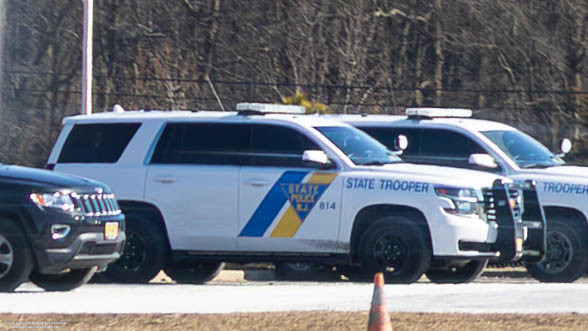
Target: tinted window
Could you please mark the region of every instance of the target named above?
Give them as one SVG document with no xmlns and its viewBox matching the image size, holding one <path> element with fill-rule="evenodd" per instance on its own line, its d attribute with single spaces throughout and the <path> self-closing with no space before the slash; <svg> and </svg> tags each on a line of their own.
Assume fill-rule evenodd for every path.
<svg viewBox="0 0 588 331">
<path fill-rule="evenodd" d="M 480 153 L 486 153 L 482 148 L 470 139 L 459 133 L 445 130 L 423 130 L 421 134 L 421 143 L 420 141 L 422 155 L 430 156 L 451 157 L 463 158 L 468 159 L 471 154 Z"/>
<path fill-rule="evenodd" d="M 245 164 L 247 159 L 248 145 L 250 134 L 250 126 L 245 124 L 215 123 L 169 123 L 165 128 L 156 146 L 151 163 L 168 164 L 203 164 L 236 165 Z"/>
<path fill-rule="evenodd" d="M 302 155 L 305 150 L 321 150 L 318 146 L 307 137 L 293 129 L 285 127 L 272 125 L 257 124 L 252 126 L 251 147 L 250 151 L 251 155 L 250 164 L 260 166 L 272 166 L 299 167 L 310 166 L 302 163 Z"/>
<path fill-rule="evenodd" d="M 339 148 L 342 152 L 346 154 L 355 165 L 381 165 L 399 162 L 403 162 L 381 143 L 361 130 L 352 127 L 344 126 L 336 126 L 332 127 L 314 127 Z"/>
<path fill-rule="evenodd" d="M 112 124 L 78 124 L 74 126 L 65 142 L 57 163 L 113 163 L 117 162 L 128 144 L 137 131 L 141 123 L 114 123 Z"/>
</svg>

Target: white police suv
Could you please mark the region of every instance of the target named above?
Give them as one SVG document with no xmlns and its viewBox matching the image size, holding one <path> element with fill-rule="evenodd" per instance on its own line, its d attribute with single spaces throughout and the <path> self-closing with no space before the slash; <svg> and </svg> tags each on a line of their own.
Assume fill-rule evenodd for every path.
<svg viewBox="0 0 588 331">
<path fill-rule="evenodd" d="M 224 261 L 242 262 L 261 261 L 280 263 L 309 262 L 336 265 L 359 265 L 367 274 L 385 270 L 387 282 L 410 283 L 416 281 L 424 272 L 434 282 L 467 282 L 479 275 L 490 257 L 508 261 L 524 258 L 542 259 L 544 239 L 541 235 L 543 220 L 535 202 L 535 221 L 522 221 L 521 191 L 509 179 L 488 173 L 434 166 L 407 164 L 370 136 L 346 124 L 313 116 L 269 113 L 305 112 L 302 107 L 259 104 L 238 104 L 237 112 L 137 111 L 68 117 L 48 160 L 48 167 L 57 171 L 88 176 L 108 183 L 116 193 L 127 220 L 127 243 L 122 257 L 105 272 L 111 280 L 125 282 L 146 282 L 162 269 L 177 282 L 200 283 L 212 279 L 220 270 Z"/>
<path fill-rule="evenodd" d="M 568 282 L 576 280 L 584 274 L 588 268 L 588 167 L 567 165 L 562 159 L 563 154 L 558 155 L 554 154 L 530 136 L 508 125 L 491 121 L 470 119 L 472 112 L 467 109 L 408 108 L 405 116 L 365 115 L 333 116 L 335 118 L 350 123 L 368 133 L 393 149 L 399 136 L 407 137 L 409 142 L 401 157 L 407 162 L 475 169 L 506 176 L 514 180 L 536 180 L 538 194 L 544 210 L 547 221 L 547 248 L 546 258 L 539 264 L 526 265 L 529 273 L 541 281 L 554 282 Z M 561 152 L 566 153 L 571 147 L 569 140 L 563 139 Z"/>
</svg>

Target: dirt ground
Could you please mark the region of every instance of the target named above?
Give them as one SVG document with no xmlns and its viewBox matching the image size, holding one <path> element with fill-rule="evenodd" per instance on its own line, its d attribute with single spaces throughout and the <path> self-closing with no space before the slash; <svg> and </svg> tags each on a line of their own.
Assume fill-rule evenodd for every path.
<svg viewBox="0 0 588 331">
<path fill-rule="evenodd" d="M 337 312 L 315 311 L 313 312 L 298 312 L 239 314 L 130 314 L 123 315 L 103 314 L 64 315 L 60 314 L 24 315 L 0 314 L 0 329 L 45 329 L 68 330 L 230 330 L 366 330 L 368 316 L 368 312 Z M 391 321 L 394 330 L 515 330 L 588 330 L 588 315 L 576 314 L 536 314 L 532 315 L 512 314 L 435 314 L 413 313 L 391 313 Z"/>
</svg>

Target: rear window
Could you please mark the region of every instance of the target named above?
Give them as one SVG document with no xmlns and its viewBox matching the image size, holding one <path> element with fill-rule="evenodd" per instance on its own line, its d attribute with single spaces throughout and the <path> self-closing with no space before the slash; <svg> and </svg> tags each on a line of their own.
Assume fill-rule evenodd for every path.
<svg viewBox="0 0 588 331">
<path fill-rule="evenodd" d="M 139 128 L 141 123 L 113 123 L 111 124 L 78 124 L 74 126 L 65 142 L 57 163 L 113 163 L 117 162 L 128 144 Z"/>
</svg>

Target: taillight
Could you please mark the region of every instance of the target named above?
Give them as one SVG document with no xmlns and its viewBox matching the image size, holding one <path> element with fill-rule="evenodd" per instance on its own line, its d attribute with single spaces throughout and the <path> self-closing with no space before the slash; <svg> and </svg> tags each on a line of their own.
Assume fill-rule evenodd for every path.
<svg viewBox="0 0 588 331">
<path fill-rule="evenodd" d="M 55 166 L 55 164 L 51 163 L 49 163 L 45 165 L 45 169 L 50 170 L 54 170 Z"/>
</svg>

